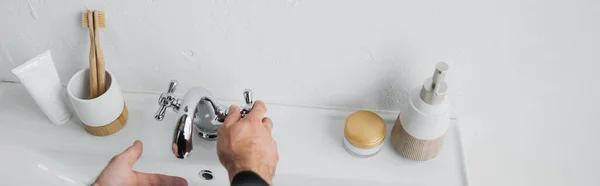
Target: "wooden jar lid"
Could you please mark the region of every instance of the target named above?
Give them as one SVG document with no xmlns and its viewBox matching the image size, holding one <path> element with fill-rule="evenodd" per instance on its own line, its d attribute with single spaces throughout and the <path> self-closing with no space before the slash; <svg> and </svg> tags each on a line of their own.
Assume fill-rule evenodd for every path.
<svg viewBox="0 0 600 186">
<path fill-rule="evenodd" d="M 386 134 L 386 126 L 384 120 L 378 115 L 370 111 L 361 110 L 353 113 L 347 118 L 344 129 L 344 134 L 349 143 L 356 147 L 361 148 L 373 148 L 379 145 L 384 141 Z"/>
</svg>

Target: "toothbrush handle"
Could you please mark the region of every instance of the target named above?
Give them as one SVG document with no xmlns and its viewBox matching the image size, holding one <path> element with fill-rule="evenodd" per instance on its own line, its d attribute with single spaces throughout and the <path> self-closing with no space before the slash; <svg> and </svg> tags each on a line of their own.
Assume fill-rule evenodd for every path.
<svg viewBox="0 0 600 186">
<path fill-rule="evenodd" d="M 106 77 L 104 60 L 103 53 L 100 46 L 99 37 L 99 16 L 97 11 L 95 11 L 94 14 L 94 27 L 95 35 L 94 33 L 95 43 L 96 47 L 95 47 L 97 59 L 97 65 L 98 89 L 98 96 L 102 95 L 106 90 Z"/>
<path fill-rule="evenodd" d="M 97 66 L 95 46 L 95 36 L 94 29 L 91 25 L 92 22 L 93 24 L 93 15 L 92 11 L 88 11 L 88 21 L 90 24 L 88 24 L 90 33 L 90 50 L 89 63 L 90 87 L 90 97 L 95 99 L 98 95 L 98 87 L 97 70 L 96 66 Z"/>
</svg>

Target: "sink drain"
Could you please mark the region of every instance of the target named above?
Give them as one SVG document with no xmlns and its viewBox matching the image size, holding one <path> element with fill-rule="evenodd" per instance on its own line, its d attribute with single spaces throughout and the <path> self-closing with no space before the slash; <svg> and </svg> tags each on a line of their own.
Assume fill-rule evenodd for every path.
<svg viewBox="0 0 600 186">
<path fill-rule="evenodd" d="M 214 177 L 212 171 L 208 170 L 201 170 L 198 174 L 199 176 L 205 180 L 212 180 Z"/>
</svg>

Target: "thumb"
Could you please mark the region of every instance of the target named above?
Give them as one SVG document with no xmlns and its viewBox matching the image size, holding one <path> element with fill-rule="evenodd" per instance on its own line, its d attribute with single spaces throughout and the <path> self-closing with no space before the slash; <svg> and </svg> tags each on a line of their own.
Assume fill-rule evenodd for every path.
<svg viewBox="0 0 600 186">
<path fill-rule="evenodd" d="M 143 151 L 143 146 L 141 141 L 137 140 L 136 140 L 133 145 L 129 147 L 123 152 L 116 157 L 118 157 L 118 161 L 125 163 L 132 167 L 134 164 L 140 157 Z"/>
</svg>

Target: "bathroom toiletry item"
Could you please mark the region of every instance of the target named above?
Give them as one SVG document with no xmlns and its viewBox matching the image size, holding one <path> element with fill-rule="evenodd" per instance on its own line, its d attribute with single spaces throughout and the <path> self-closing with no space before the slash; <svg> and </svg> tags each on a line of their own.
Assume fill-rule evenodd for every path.
<svg viewBox="0 0 600 186">
<path fill-rule="evenodd" d="M 67 88 L 67 93 L 75 111 L 83 124 L 86 131 L 92 135 L 101 136 L 109 135 L 117 132 L 127 123 L 128 111 L 125 104 L 117 81 L 114 76 L 110 71 L 106 71 L 107 76 L 106 77 L 107 91 L 103 94 L 95 98 L 90 98 L 89 90 L 89 81 L 88 81 L 90 70 L 88 69 L 83 69 L 73 75 L 73 76 L 68 83 Z"/>
<path fill-rule="evenodd" d="M 94 98 L 98 96 L 98 87 L 97 66 L 95 44 L 95 38 L 94 34 L 95 34 L 94 30 L 93 11 L 85 11 L 83 12 L 82 13 L 82 26 L 85 28 L 89 28 L 90 38 L 90 50 L 89 63 L 89 67 L 91 70 L 89 74 L 90 75 L 89 80 L 89 85 L 90 90 L 89 91 L 91 98 Z"/>
<path fill-rule="evenodd" d="M 439 154 L 442 149 L 444 142 L 444 136 L 447 130 L 449 124 L 450 102 L 446 96 L 447 89 L 447 85 L 444 79 L 449 67 L 446 63 L 441 62 L 437 64 L 433 77 L 426 80 L 422 87 L 417 87 L 409 93 L 409 97 L 410 103 L 402 109 L 393 127 L 391 134 L 391 140 L 394 147 L 400 154 L 408 159 L 422 161 L 433 159 Z"/>
<path fill-rule="evenodd" d="M 344 136 L 343 145 L 351 153 L 360 157 L 368 157 L 375 154 L 381 150 L 386 134 L 386 126 L 384 120 L 378 115 L 370 111 L 361 110 L 353 113 L 347 118 L 344 128 Z"/>
<path fill-rule="evenodd" d="M 100 36 L 99 32 L 100 28 L 105 28 L 105 15 L 103 11 L 94 11 L 94 36 L 95 40 L 94 44 L 95 44 L 97 62 L 96 65 L 98 77 L 98 95 L 102 95 L 106 90 L 106 76 L 104 58 L 103 53 L 100 46 L 99 36 Z"/>
<path fill-rule="evenodd" d="M 57 72 L 55 68 L 53 60 L 51 56 L 51 52 L 48 50 L 25 63 L 11 70 L 17 76 L 41 109 L 43 112 L 53 124 L 59 125 L 68 122 L 71 118 L 72 112 L 65 101 L 65 95 Z"/>
</svg>

